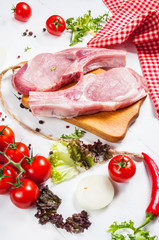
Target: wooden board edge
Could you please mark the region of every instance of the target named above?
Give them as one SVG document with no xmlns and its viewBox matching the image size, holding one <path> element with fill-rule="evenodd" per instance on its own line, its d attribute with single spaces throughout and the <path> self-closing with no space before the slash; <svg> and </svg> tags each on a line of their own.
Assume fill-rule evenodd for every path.
<svg viewBox="0 0 159 240">
<path fill-rule="evenodd" d="M 133 122 L 138 118 L 140 110 L 140 108 L 146 97 L 142 98 L 144 99 L 140 99 L 138 102 L 140 103 L 137 106 L 136 114 L 131 117 L 127 123 L 125 121 L 125 130 L 120 134 L 115 134 L 115 132 L 114 131 L 114 135 L 107 134 L 106 132 L 104 133 L 98 129 L 98 134 L 96 130 L 92 128 L 88 125 L 85 124 L 87 123 L 83 123 L 79 121 L 78 122 L 78 117 L 76 118 L 77 117 L 70 119 L 62 119 L 67 122 L 75 125 L 79 127 L 84 129 L 84 130 L 88 131 L 93 134 L 94 134 L 99 137 L 110 142 L 118 142 L 122 140 L 125 136 L 128 130 L 128 129 Z M 135 102 L 134 104 L 136 104 Z M 109 112 L 108 113 L 109 115 Z M 111 112 L 110 113 L 111 115 Z"/>
</svg>

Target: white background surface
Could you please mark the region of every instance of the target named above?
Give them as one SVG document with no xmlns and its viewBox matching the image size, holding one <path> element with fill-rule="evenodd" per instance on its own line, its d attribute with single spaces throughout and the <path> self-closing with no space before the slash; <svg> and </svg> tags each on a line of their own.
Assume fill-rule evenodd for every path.
<svg viewBox="0 0 159 240">
<path fill-rule="evenodd" d="M 83 234 L 76 235 L 67 233 L 57 229 L 49 223 L 43 226 L 39 225 L 37 220 L 34 216 L 36 211 L 34 208 L 27 210 L 22 210 L 17 208 L 11 203 L 8 195 L 0 196 L 0 240 L 18 240 L 37 239 L 58 240 L 67 239 L 102 240 L 111 238 L 106 229 L 115 221 L 124 221 L 133 220 L 136 226 L 143 222 L 145 215 L 145 210 L 150 200 L 151 190 L 151 184 L 149 175 L 142 161 L 136 161 L 137 171 L 133 179 L 128 184 L 119 184 L 113 183 L 115 188 L 115 197 L 111 205 L 99 211 L 90 212 L 91 227 Z M 102 0 L 65 0 L 42 0 L 26 1 L 32 8 L 32 17 L 28 22 L 24 23 L 15 20 L 11 12 L 12 4 L 16 5 L 17 1 L 7 0 L 8 1 L 0 0 L 0 48 L 5 49 L 6 53 L 6 57 L 3 66 L 0 66 L 0 71 L 12 65 L 15 65 L 21 61 L 25 61 L 30 59 L 37 54 L 43 52 L 55 52 L 69 47 L 70 39 L 70 32 L 65 32 L 62 36 L 58 37 L 50 35 L 42 30 L 48 17 L 55 14 L 61 15 L 65 19 L 72 17 L 77 17 L 84 14 L 90 9 L 93 16 L 102 15 L 107 10 Z M 158 120 L 152 104 L 148 95 L 142 106 L 138 119 L 131 125 L 125 137 L 121 142 L 110 145 L 120 150 L 125 150 L 139 153 L 144 152 L 150 155 L 156 162 L 159 166 L 159 150 L 158 143 L 159 129 Z M 56 186 L 54 186 L 49 179 L 48 183 L 53 192 L 63 199 L 59 210 L 66 218 L 76 212 L 82 210 L 74 197 L 74 193 L 77 185 L 80 179 L 89 174 L 103 174 L 107 176 L 107 162 L 101 166 L 96 166 L 92 169 L 79 175 L 71 180 Z M 41 154 L 47 157 L 52 143 L 51 141 L 35 136 L 24 129 L 5 112 L 1 105 L 0 110 L 4 113 L 1 118 L 8 115 L 4 122 L 0 120 L 2 124 L 8 124 L 15 132 L 17 141 L 22 141 L 26 144 L 31 143 L 34 149 L 34 154 Z M 20 102 L 16 98 L 13 93 L 14 91 L 11 86 L 11 72 L 4 77 L 2 85 L 4 98 L 9 107 L 19 119 L 23 121 L 29 126 L 34 129 L 38 127 L 38 119 L 34 117 L 26 110 L 19 107 Z M 41 126 L 42 132 L 47 134 L 51 133 L 53 136 L 58 137 L 63 133 L 68 134 L 74 132 L 74 126 L 61 120 L 51 119 L 45 119 L 45 124 Z M 132 68 L 142 74 L 135 47 L 131 44 L 131 38 L 128 41 L 117 48 L 122 48 L 127 50 L 127 66 Z M 159 236 L 158 220 L 148 225 L 147 230 L 151 231 L 151 234 Z M 84 141 L 92 143 L 98 139 L 98 137 L 87 132 L 83 138 Z M 36 38 L 26 36 L 26 37 L 21 36 L 26 29 L 33 32 Z M 85 46 L 90 37 L 87 37 L 84 42 L 75 46 Z M 0 65 L 4 59 L 1 58 L 4 53 L 0 53 Z M 27 47 L 32 48 L 26 52 L 23 51 Z M 20 59 L 16 58 L 20 54 Z M 71 128 L 66 128 L 67 124 Z"/>
</svg>

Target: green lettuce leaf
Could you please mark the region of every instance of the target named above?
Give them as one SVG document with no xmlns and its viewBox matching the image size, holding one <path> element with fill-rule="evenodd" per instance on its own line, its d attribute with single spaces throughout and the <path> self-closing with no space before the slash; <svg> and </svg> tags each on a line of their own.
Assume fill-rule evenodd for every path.
<svg viewBox="0 0 159 240">
<path fill-rule="evenodd" d="M 67 140 L 62 139 L 59 141 L 57 141 L 53 144 L 49 158 L 48 158 L 51 164 L 52 168 L 52 172 L 51 177 L 53 178 L 53 182 L 55 183 L 59 183 L 65 180 L 67 180 L 75 176 L 80 172 L 77 168 L 78 167 L 83 168 L 86 170 L 90 169 L 95 163 L 106 161 L 108 159 L 112 156 L 109 152 L 109 147 L 107 144 L 103 144 L 99 141 L 92 144 L 85 144 L 81 141 L 77 139 Z"/>
<path fill-rule="evenodd" d="M 48 158 L 50 162 L 52 168 L 51 175 L 52 178 L 54 183 L 56 183 L 56 184 L 61 182 L 72 178 L 78 174 L 79 172 L 80 171 L 76 168 L 68 150 L 66 142 L 58 141 L 53 144 L 52 149 L 51 149 L 53 153 Z"/>
</svg>

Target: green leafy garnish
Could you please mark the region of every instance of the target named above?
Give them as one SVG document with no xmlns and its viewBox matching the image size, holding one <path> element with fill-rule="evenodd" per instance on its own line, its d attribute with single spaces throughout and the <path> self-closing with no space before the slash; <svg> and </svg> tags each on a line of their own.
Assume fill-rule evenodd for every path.
<svg viewBox="0 0 159 240">
<path fill-rule="evenodd" d="M 45 186 L 44 186 L 39 190 L 39 194 L 38 198 L 36 202 L 37 212 L 35 216 L 39 221 L 39 223 L 43 225 L 49 223 L 54 225 L 58 228 L 60 228 L 67 231 L 67 232 L 74 233 L 80 233 L 84 232 L 85 229 L 88 229 L 91 224 L 88 217 L 89 217 L 87 212 L 83 210 L 79 213 L 75 213 L 70 217 L 66 219 L 63 218 L 62 214 L 58 214 L 58 209 L 62 202 L 62 200 L 49 189 L 47 185 Z"/>
<path fill-rule="evenodd" d="M 127 239 L 132 240 L 157 240 L 157 236 L 155 236 L 151 237 L 149 231 L 139 230 L 136 231 L 136 228 L 134 227 L 134 223 L 130 220 L 128 224 L 126 221 L 121 223 L 122 224 L 117 224 L 117 222 L 115 222 L 109 227 L 108 232 L 109 230 L 112 234 L 111 237 L 112 235 L 112 240 L 129 240 Z M 127 234 L 125 235 L 116 233 L 116 231 L 120 229 L 125 229 L 123 228 L 128 229 L 129 229 L 133 230 L 133 234 Z"/>
<path fill-rule="evenodd" d="M 24 49 L 24 52 L 26 52 L 32 48 L 28 47 Z"/>
<path fill-rule="evenodd" d="M 126 221 L 125 221 L 120 224 L 117 224 L 117 222 L 115 222 L 110 226 L 108 231 L 112 232 L 113 233 L 119 229 L 125 228 L 129 228 L 133 230 L 134 232 L 135 230 L 134 223 L 130 220 L 128 224 Z"/>
<path fill-rule="evenodd" d="M 139 230 L 139 231 L 135 233 L 135 237 L 137 237 L 133 239 L 138 240 L 155 240 L 156 239 L 157 240 L 157 236 L 155 236 L 151 237 L 149 231 Z"/>
<path fill-rule="evenodd" d="M 56 69 L 56 65 L 55 67 L 53 67 L 49 70 L 52 71 Z"/>
<path fill-rule="evenodd" d="M 73 140 L 69 142 L 68 142 L 67 146 L 70 156 L 73 160 L 75 165 L 86 169 L 86 170 L 92 167 L 94 163 L 94 158 L 95 158 L 93 154 L 89 151 L 85 145 L 81 144 L 81 142 L 79 141 Z"/>
<path fill-rule="evenodd" d="M 84 168 L 86 170 L 91 168 L 94 164 L 102 161 L 106 161 L 108 159 L 112 157 L 112 156 L 109 152 L 109 145 L 105 144 L 104 144 L 98 140 L 99 141 L 92 143 L 94 144 L 85 144 L 81 141 L 77 139 L 69 140 L 63 140 L 61 139 L 60 141 L 56 141 L 53 145 L 51 149 L 50 155 L 48 159 L 49 159 L 52 169 L 51 176 L 53 180 L 53 182 L 57 184 L 63 181 L 70 179 L 75 176 L 79 173 L 78 167 Z"/>
<path fill-rule="evenodd" d="M 66 28 L 67 30 L 71 30 L 72 34 L 71 38 L 71 42 L 70 46 L 72 46 L 78 43 L 78 42 L 82 42 L 82 38 L 87 34 L 90 33 L 94 35 L 103 27 L 102 23 L 106 23 L 108 21 L 109 17 L 108 13 L 102 15 L 95 18 L 93 18 L 91 14 L 91 10 L 89 10 L 87 14 L 84 14 L 84 15 L 77 18 L 76 20 L 72 17 L 67 19 L 66 22 Z"/>
<path fill-rule="evenodd" d="M 75 127 L 75 132 L 69 135 L 62 134 L 61 138 L 66 139 L 79 139 L 85 134 L 83 133 L 87 133 L 83 130 L 80 130 Z"/>
<path fill-rule="evenodd" d="M 58 141 L 54 144 L 53 145 L 51 150 L 54 152 L 49 156 L 49 160 L 51 165 L 52 170 L 51 171 L 51 176 L 53 180 L 54 183 L 57 184 L 63 181 L 70 179 L 78 174 L 79 172 L 75 166 L 73 161 L 71 157 L 70 156 L 67 146 L 67 144 L 66 142 Z"/>
</svg>

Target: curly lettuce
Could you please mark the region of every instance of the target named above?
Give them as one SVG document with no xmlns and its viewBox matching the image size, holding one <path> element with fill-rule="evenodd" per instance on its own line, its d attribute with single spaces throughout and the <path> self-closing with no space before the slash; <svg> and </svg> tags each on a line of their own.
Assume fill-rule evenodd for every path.
<svg viewBox="0 0 159 240">
<path fill-rule="evenodd" d="M 81 233 L 88 229 L 91 224 L 90 220 L 89 219 L 88 213 L 84 210 L 79 213 L 75 213 L 70 217 L 66 219 L 63 218 L 62 214 L 58 214 L 58 209 L 61 204 L 62 200 L 56 195 L 48 188 L 48 184 L 44 186 L 40 189 L 38 198 L 36 202 L 37 211 L 35 215 L 35 216 L 39 221 L 39 223 L 43 225 L 49 223 L 54 225 L 58 228 L 64 229 L 68 232 L 73 233 Z"/>
<path fill-rule="evenodd" d="M 54 143 L 51 150 L 52 150 L 52 154 L 50 154 L 49 158 L 48 158 L 50 162 L 52 170 L 51 171 L 51 176 L 53 180 L 54 183 L 57 184 L 61 182 L 72 178 L 78 174 L 79 172 L 80 171 L 76 168 L 72 159 L 70 156 L 67 146 L 67 143 L 62 141 L 58 141 Z"/>
<path fill-rule="evenodd" d="M 109 19 L 109 15 L 110 14 L 106 13 L 100 16 L 94 18 L 93 16 L 92 18 L 91 10 L 88 10 L 88 13 L 87 13 L 82 16 L 80 16 L 76 19 L 75 19 L 72 17 L 68 18 L 66 21 L 66 29 L 71 31 L 71 42 L 70 46 L 72 46 L 80 42 L 82 42 L 84 37 L 89 33 L 93 34 L 94 35 L 98 32 Z"/>
<path fill-rule="evenodd" d="M 86 170 L 92 167 L 94 163 L 94 158 L 95 158 L 91 152 L 85 147 L 81 141 L 71 140 L 73 141 L 68 142 L 67 146 L 68 148 L 68 150 L 72 159 L 73 159 L 75 165 L 86 169 Z"/>
<path fill-rule="evenodd" d="M 104 144 L 98 140 L 99 141 L 92 143 L 94 144 L 85 144 L 81 141 L 77 139 L 67 140 L 62 139 L 59 141 L 57 141 L 53 144 L 49 158 L 52 168 L 52 172 L 51 176 L 53 180 L 54 183 L 59 183 L 65 180 L 71 179 L 72 177 L 76 176 L 79 172 L 79 168 L 83 168 L 86 170 L 90 169 L 94 164 L 100 162 L 105 161 L 113 156 L 109 153 L 109 146 L 106 144 Z"/>
</svg>

